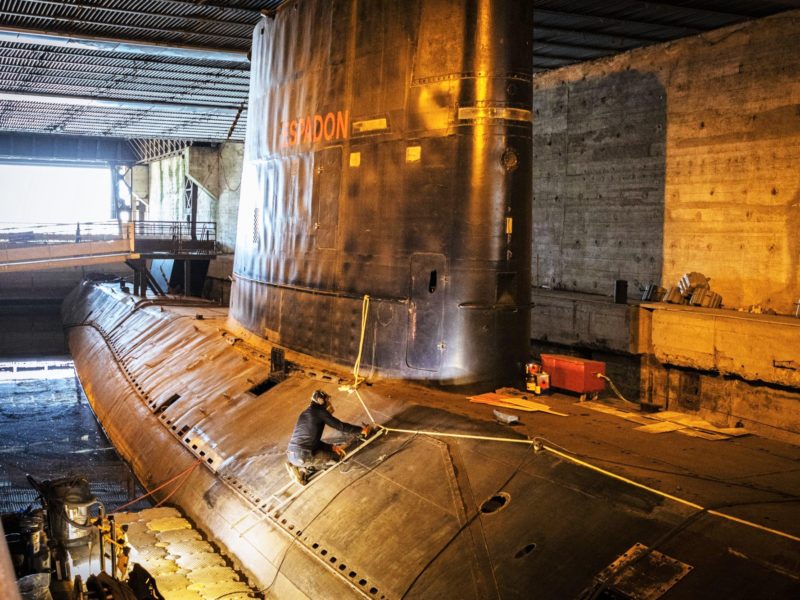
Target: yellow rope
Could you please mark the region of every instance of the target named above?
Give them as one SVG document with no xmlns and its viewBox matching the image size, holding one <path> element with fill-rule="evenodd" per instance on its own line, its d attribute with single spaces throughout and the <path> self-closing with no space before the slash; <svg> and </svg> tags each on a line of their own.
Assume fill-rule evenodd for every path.
<svg viewBox="0 0 800 600">
<path fill-rule="evenodd" d="M 357 388 L 354 388 L 353 392 L 354 391 L 361 404 L 369 418 L 371 424 L 375 424 L 376 422 L 375 420 L 361 396 Z"/>
<path fill-rule="evenodd" d="M 353 385 L 357 388 L 360 383 L 365 379 L 359 379 L 359 373 L 362 356 L 365 333 L 367 321 L 370 298 L 369 295 L 364 294 L 362 305 L 362 314 L 359 347 L 357 357 L 353 369 L 354 381 Z"/>
<path fill-rule="evenodd" d="M 470 434 L 463 434 L 447 433 L 435 431 L 413 430 L 390 428 L 379 425 L 380 428 L 388 432 L 425 435 L 443 437 L 448 437 L 492 441 L 514 443 L 520 443 L 529 445 L 533 445 L 535 442 L 529 439 L 507 438 L 474 435 Z"/>
<path fill-rule="evenodd" d="M 438 432 L 439 431 L 411 430 L 385 427 L 378 424 L 382 431 L 415 435 L 427 435 L 435 437 L 445 437 L 533 445 L 537 450 L 541 449 L 583 467 L 678 503 L 697 510 L 705 510 L 709 514 L 794 541 L 800 542 L 800 537 L 778 530 L 770 528 L 714 510 L 707 510 L 700 505 L 682 498 L 669 494 L 596 466 L 546 445 L 539 440 L 522 439 Z M 359 378 L 359 372 L 363 348 L 363 344 L 367 321 L 369 302 L 369 295 L 364 295 L 362 306 L 362 313 L 361 330 L 358 354 L 353 369 L 354 380 L 353 384 L 341 386 L 340 391 L 355 392 L 371 423 L 376 424 L 375 420 L 358 391 L 358 385 L 365 380 Z M 603 376 L 610 384 L 620 398 L 624 399 L 609 378 Z"/>
<path fill-rule="evenodd" d="M 360 377 L 359 373 L 362 357 L 364 340 L 368 316 L 370 297 L 365 294 L 362 303 L 362 308 L 361 327 L 359 345 L 357 356 L 353 369 L 353 373 L 354 379 L 352 384 L 346 384 L 339 387 L 339 391 L 346 391 L 349 393 L 355 393 L 369 419 L 370 423 L 374 424 L 375 420 L 359 392 L 358 387 L 365 379 Z"/>
</svg>

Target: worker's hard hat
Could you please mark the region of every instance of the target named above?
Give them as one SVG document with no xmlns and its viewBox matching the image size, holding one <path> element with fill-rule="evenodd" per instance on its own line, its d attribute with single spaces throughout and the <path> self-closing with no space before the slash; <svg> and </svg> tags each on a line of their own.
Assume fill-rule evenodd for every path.
<svg viewBox="0 0 800 600">
<path fill-rule="evenodd" d="M 329 395 L 325 392 L 321 390 L 316 390 L 312 395 L 311 399 L 312 403 L 314 403 L 323 406 L 329 403 L 330 399 Z"/>
</svg>

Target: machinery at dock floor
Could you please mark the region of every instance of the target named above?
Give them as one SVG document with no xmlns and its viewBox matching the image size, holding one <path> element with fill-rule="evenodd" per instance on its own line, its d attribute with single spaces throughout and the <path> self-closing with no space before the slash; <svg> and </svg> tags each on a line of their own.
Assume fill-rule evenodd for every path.
<svg viewBox="0 0 800 600">
<path fill-rule="evenodd" d="M 111 600 L 115 599 L 136 600 L 162 599 L 152 577 L 139 565 L 132 579 L 126 583 L 128 557 L 130 551 L 124 529 L 117 530 L 113 516 L 106 518 L 104 505 L 91 493 L 89 482 L 84 476 L 69 476 L 51 480 L 38 481 L 28 474 L 27 479 L 38 494 L 39 507 L 32 503 L 23 511 L 2 514 L 2 522 L 6 542 L 21 598 L 25 600 Z M 99 549 L 99 573 L 84 577 L 76 572 L 76 565 L 80 562 L 91 564 L 92 547 L 96 543 Z M 106 564 L 110 565 L 110 575 L 106 571 Z"/>
</svg>

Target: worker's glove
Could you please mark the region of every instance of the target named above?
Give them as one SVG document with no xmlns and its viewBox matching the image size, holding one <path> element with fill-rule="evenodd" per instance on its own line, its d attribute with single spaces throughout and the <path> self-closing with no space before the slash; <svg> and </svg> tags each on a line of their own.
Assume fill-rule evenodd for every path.
<svg viewBox="0 0 800 600">
<path fill-rule="evenodd" d="M 374 429 L 373 428 L 370 424 L 366 424 L 362 423 L 362 429 L 359 435 L 363 438 L 367 438 L 370 436 Z"/>
<path fill-rule="evenodd" d="M 344 458 L 346 456 L 346 452 L 344 448 L 340 446 L 336 445 L 332 445 L 332 450 L 336 456 L 340 459 Z"/>
</svg>

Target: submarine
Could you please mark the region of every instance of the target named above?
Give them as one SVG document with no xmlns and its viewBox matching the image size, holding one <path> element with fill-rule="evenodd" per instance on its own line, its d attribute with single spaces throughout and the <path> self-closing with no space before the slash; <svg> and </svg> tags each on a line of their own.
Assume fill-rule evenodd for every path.
<svg viewBox="0 0 800 600">
<path fill-rule="evenodd" d="M 697 509 L 660 492 L 594 472 L 552 446 L 497 423 L 464 401 L 464 392 L 515 384 L 529 355 L 532 143 L 531 3 L 520 0 L 292 0 L 262 17 L 254 31 L 246 140 L 230 309 L 193 299 L 136 297 L 112 285 L 85 281 L 64 302 L 62 316 L 76 370 L 95 414 L 116 448 L 149 490 L 170 479 L 179 483 L 153 495 L 180 507 L 267 598 L 539 598 L 708 597 L 747 590 L 755 566 L 723 549 L 734 546 L 745 556 L 767 553 L 777 563 L 790 563 L 799 552 L 795 540 L 758 531 L 743 535 L 736 522 L 698 518 Z M 376 423 L 378 431 L 338 465 L 295 490 L 284 468 L 286 447 L 296 419 L 317 388 L 332 396 L 341 421 Z M 759 590 L 775 597 L 797 593 L 797 579 L 759 579 Z"/>
</svg>

